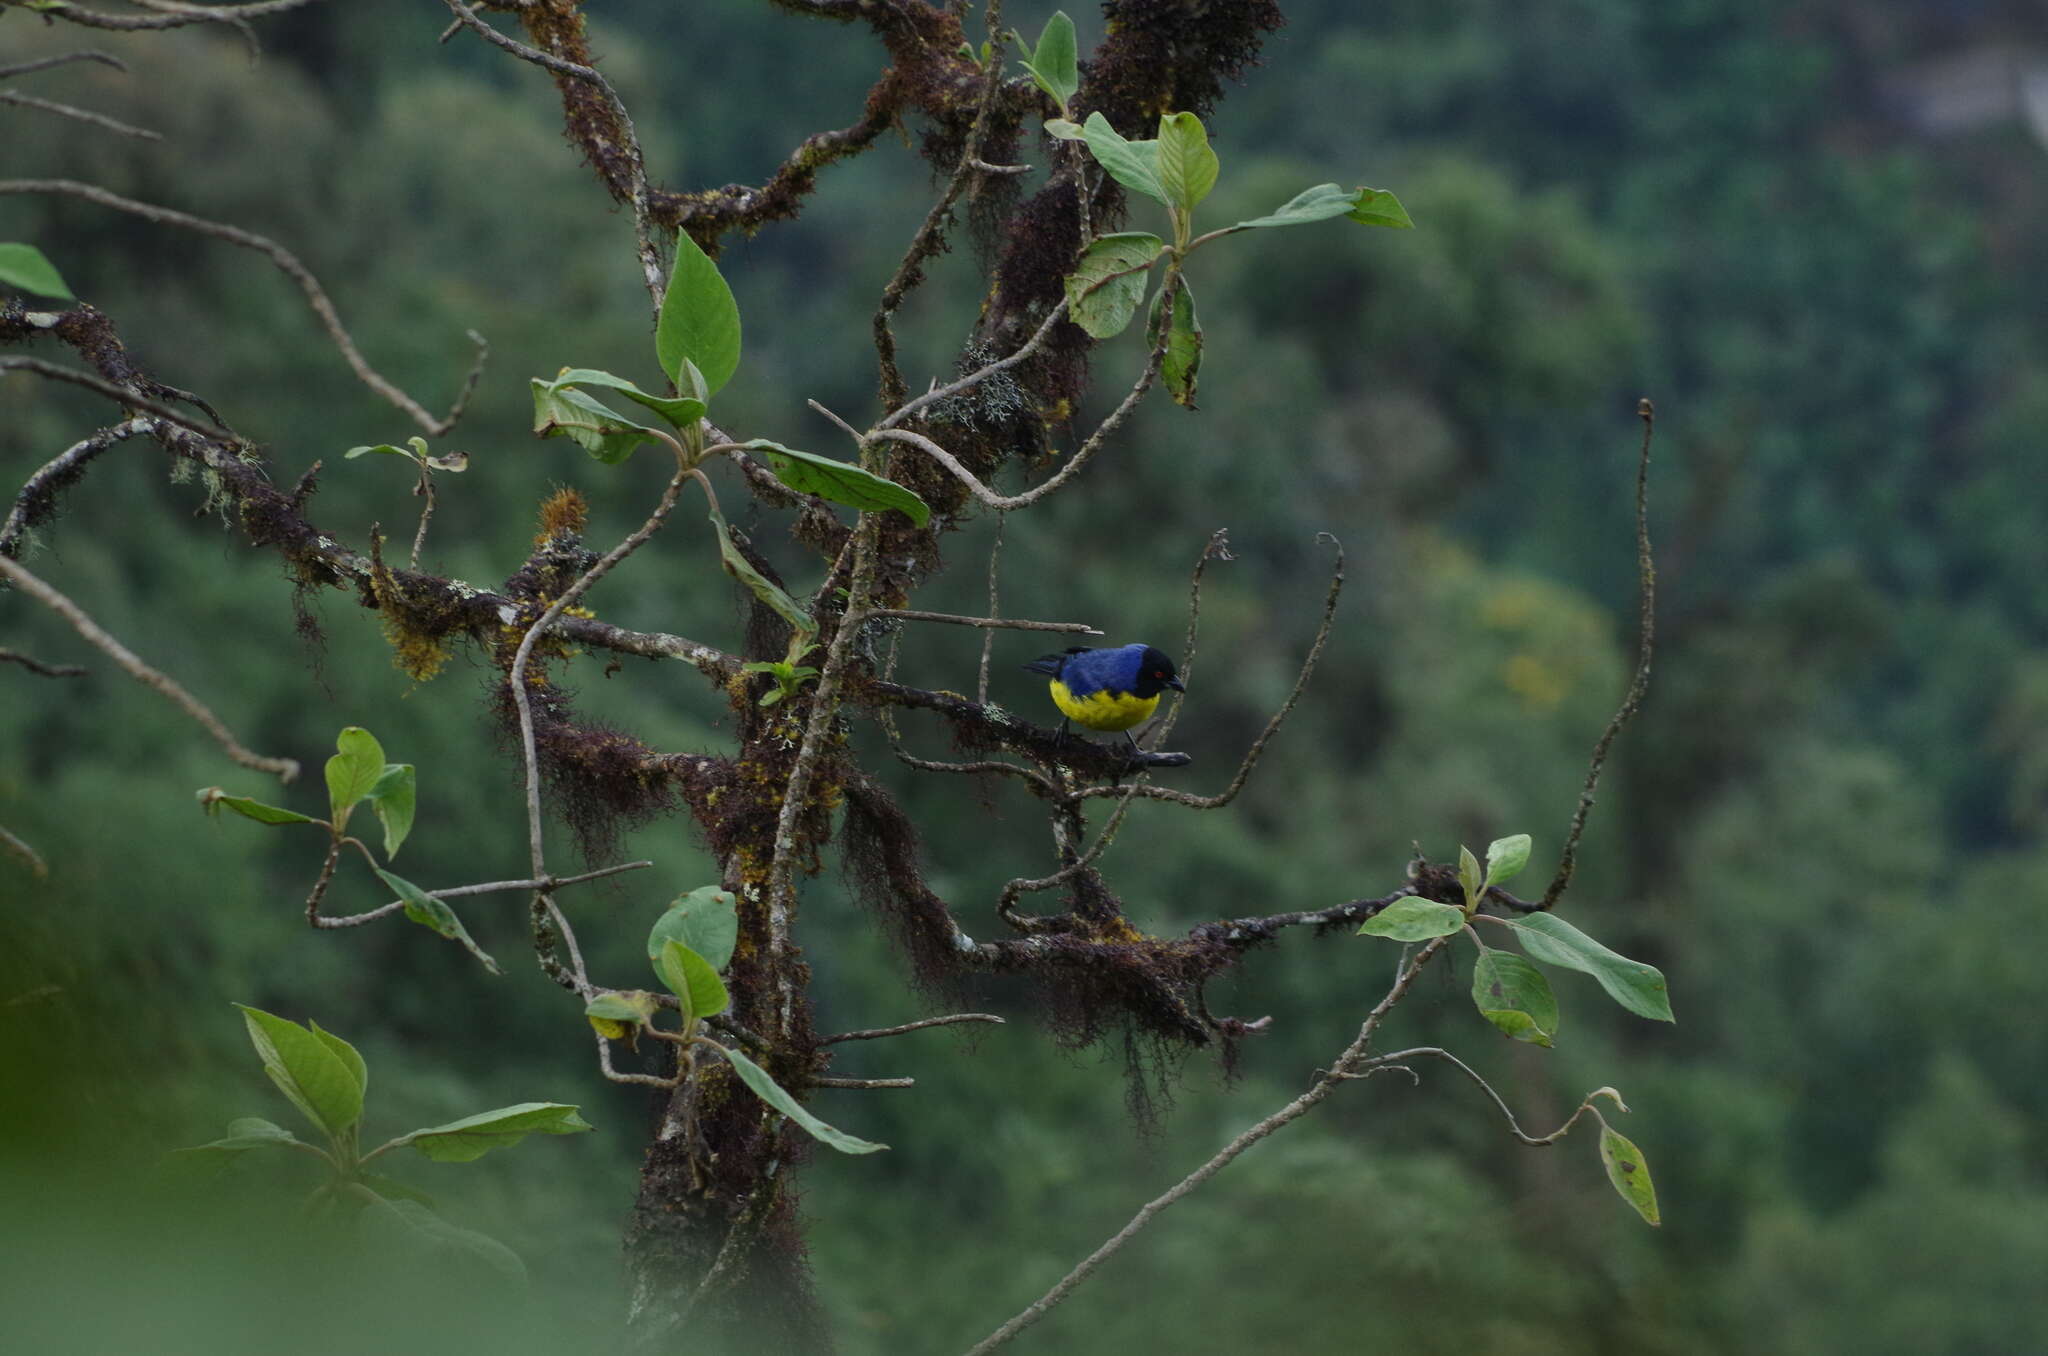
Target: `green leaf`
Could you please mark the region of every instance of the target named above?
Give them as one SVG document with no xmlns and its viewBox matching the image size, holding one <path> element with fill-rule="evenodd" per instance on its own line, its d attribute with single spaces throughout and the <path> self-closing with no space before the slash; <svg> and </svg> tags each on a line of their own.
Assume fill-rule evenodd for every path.
<svg viewBox="0 0 2048 1356">
<path fill-rule="evenodd" d="M 1087 138 L 1084 129 L 1078 124 L 1063 118 L 1047 119 L 1043 126 L 1046 133 L 1057 139 L 1068 141 L 1083 141 Z"/>
<path fill-rule="evenodd" d="M 1483 878 L 1479 862 L 1469 849 L 1460 845 L 1458 877 L 1468 905 L 1478 898 L 1483 888 Z"/>
<path fill-rule="evenodd" d="M 1369 188 L 1346 189 L 1327 183 L 1307 189 L 1269 215 L 1237 223 L 1232 230 L 1300 225 L 1345 216 L 1364 224 L 1400 228 L 1412 228 L 1413 224 L 1393 193 Z"/>
<path fill-rule="evenodd" d="M 453 910 L 444 902 L 413 883 L 381 869 L 373 868 L 378 876 L 403 902 L 406 917 L 461 945 L 494 974 L 502 973 L 496 962 L 477 945 Z"/>
<path fill-rule="evenodd" d="M 1599 1153 L 1611 1184 L 1650 1226 L 1657 1227 L 1662 1221 L 1647 1162 L 1634 1144 L 1603 1121 L 1599 1141 Z"/>
<path fill-rule="evenodd" d="M 303 1143 L 283 1128 L 262 1118 L 239 1118 L 229 1123 L 226 1137 L 212 1142 L 175 1151 L 179 1153 L 223 1152 L 236 1153 L 256 1149 L 288 1146 Z"/>
<path fill-rule="evenodd" d="M 1518 834 L 1493 841 L 1488 847 L 1484 884 L 1489 887 L 1511 879 L 1525 868 L 1531 854 L 1532 840 L 1529 834 Z"/>
<path fill-rule="evenodd" d="M 715 968 L 701 955 L 678 941 L 670 939 L 664 941 L 654 964 L 657 975 L 682 1003 L 687 1016 L 702 1018 L 722 1012 L 730 1005 L 730 997 Z"/>
<path fill-rule="evenodd" d="M 1064 114 L 1079 85 L 1076 29 L 1070 17 L 1063 11 L 1056 11 L 1042 29 L 1036 48 L 1025 66 L 1041 89 L 1054 99 Z"/>
<path fill-rule="evenodd" d="M 364 1085 L 356 1067 L 316 1034 L 294 1022 L 249 1006 L 236 1004 L 244 1016 L 247 1031 L 267 1073 L 279 1090 L 318 1128 L 336 1138 L 344 1137 L 361 1119 Z"/>
<path fill-rule="evenodd" d="M 317 1022 L 309 1019 L 308 1026 L 315 1037 L 339 1058 L 351 1074 L 356 1083 L 358 1101 L 366 1094 L 368 1075 L 366 1062 L 357 1049 L 344 1039 L 320 1027 Z"/>
<path fill-rule="evenodd" d="M 658 960 L 664 942 L 674 940 L 693 950 L 710 964 L 715 971 L 724 971 L 736 947 L 738 927 L 735 896 L 714 884 L 694 890 L 677 898 L 654 925 L 649 935 L 647 947 L 650 960 Z"/>
<path fill-rule="evenodd" d="M 1363 923 L 1358 930 L 1358 935 L 1380 936 L 1403 942 L 1417 942 L 1455 933 L 1466 925 L 1466 916 L 1461 908 L 1412 896 L 1404 896 L 1389 904 Z"/>
<path fill-rule="evenodd" d="M 622 1038 L 628 1033 L 624 1028 L 645 1025 L 660 1007 L 654 995 L 644 990 L 599 993 L 586 1004 L 585 1015 L 599 1032 L 614 1040 Z"/>
<path fill-rule="evenodd" d="M 578 1106 L 553 1103 L 525 1103 L 476 1114 L 448 1123 L 411 1132 L 399 1140 L 436 1162 L 468 1162 L 496 1148 L 509 1147 L 532 1133 L 560 1135 L 593 1130 L 592 1126 L 580 1117 Z"/>
<path fill-rule="evenodd" d="M 740 1077 L 760 1098 L 792 1120 L 813 1137 L 840 1152 L 851 1154 L 865 1154 L 887 1149 L 887 1145 L 863 1140 L 841 1131 L 812 1115 L 762 1069 L 740 1051 L 718 1046 Z"/>
<path fill-rule="evenodd" d="M 1203 339 L 1191 290 L 1183 277 L 1174 300 L 1172 328 L 1162 359 L 1161 375 L 1173 400 L 1188 409 L 1195 409 L 1196 384 L 1201 360 Z M 1165 292 L 1163 287 L 1154 298 L 1148 321 L 1147 344 L 1156 348 L 1159 343 L 1159 326 Z"/>
<path fill-rule="evenodd" d="M 410 448 L 403 448 L 389 444 L 355 446 L 344 453 L 345 459 L 355 459 L 367 454 L 386 454 L 398 456 L 416 464 L 421 459 Z"/>
<path fill-rule="evenodd" d="M 1497 950 L 1483 950 L 1475 967 L 1472 998 L 1483 1015 L 1508 1037 L 1550 1048 L 1558 1025 L 1558 1007 L 1544 974 L 1524 957 Z"/>
<path fill-rule="evenodd" d="M 217 787 L 204 788 L 197 794 L 203 809 L 209 816 L 216 816 L 222 807 L 261 823 L 275 825 L 319 822 L 311 817 L 245 797 L 227 795 Z"/>
<path fill-rule="evenodd" d="M 1130 141 L 1119 135 L 1099 111 L 1090 114 L 1083 126 L 1084 137 L 1093 156 L 1113 178 L 1123 185 L 1163 203 L 1172 202 L 1161 181 L 1159 163 L 1159 143 L 1155 141 Z"/>
<path fill-rule="evenodd" d="M 369 795 L 382 776 L 386 765 L 383 752 L 377 740 L 364 728 L 351 726 L 343 728 L 337 739 L 337 753 L 326 762 L 325 776 L 330 795 L 332 822 L 337 833 L 343 829 L 352 807 Z"/>
<path fill-rule="evenodd" d="M 1592 975 L 1612 999 L 1632 1013 L 1653 1020 L 1675 1022 L 1665 978 L 1656 967 L 1620 956 L 1564 920 L 1544 911 L 1512 920 L 1524 948 L 1536 960 Z"/>
<path fill-rule="evenodd" d="M 753 439 L 742 445 L 748 450 L 762 452 L 779 479 L 794 489 L 865 511 L 897 510 L 921 528 L 927 524 L 931 511 L 921 498 L 908 488 L 848 463 L 791 448 L 766 439 Z"/>
<path fill-rule="evenodd" d="M 624 462 L 641 443 L 660 441 L 650 428 L 622 417 L 592 397 L 572 387 L 563 387 L 535 378 L 531 382 L 535 410 L 533 432 L 542 438 L 564 433 L 602 463 L 614 465 Z"/>
<path fill-rule="evenodd" d="M 1362 224 L 1401 229 L 1413 229 L 1413 223 L 1396 196 L 1390 191 L 1360 187 L 1356 204 L 1347 215 L 1353 220 Z"/>
<path fill-rule="evenodd" d="M 1070 317 L 1095 339 L 1106 339 L 1123 331 L 1145 296 L 1149 270 L 1166 246 L 1159 236 L 1141 232 L 1107 234 L 1089 242 L 1074 273 L 1065 280 Z"/>
<path fill-rule="evenodd" d="M 761 601 L 786 620 L 802 635 L 815 634 L 816 624 L 789 595 L 753 567 L 731 539 L 730 530 L 718 510 L 714 507 L 708 515 L 715 528 L 724 568 L 748 588 Z"/>
<path fill-rule="evenodd" d="M 434 469 L 455 473 L 465 472 L 468 468 L 470 460 L 468 452 L 457 452 L 430 456 L 425 458 L 427 465 Z"/>
<path fill-rule="evenodd" d="M 682 363 L 693 362 L 702 374 L 705 400 L 725 385 L 737 368 L 741 352 L 740 314 L 730 289 L 713 262 L 687 233 L 679 230 L 675 258 L 657 324 L 657 355 L 661 368 L 682 391 L 691 389 L 682 380 Z"/>
<path fill-rule="evenodd" d="M 549 385 L 555 388 L 594 388 L 613 391 L 657 413 L 678 430 L 694 428 L 705 415 L 707 407 L 703 401 L 692 397 L 668 397 L 645 392 L 629 381 L 598 369 L 565 369 Z"/>
<path fill-rule="evenodd" d="M 523 1288 L 527 1283 L 527 1270 L 516 1253 L 490 1236 L 454 1225 L 415 1199 L 389 1199 L 379 1194 L 362 1212 L 361 1227 L 397 1245 L 439 1257 L 457 1256 L 480 1262 L 513 1286 Z"/>
<path fill-rule="evenodd" d="M 39 249 L 25 243 L 0 243 L 0 284 L 35 295 L 71 300 L 76 299 L 57 270 Z"/>
<path fill-rule="evenodd" d="M 1213 190 L 1219 172 L 1219 159 L 1207 142 L 1206 132 L 1198 117 L 1189 111 L 1162 116 L 1159 126 L 1157 160 L 1159 180 L 1169 203 L 1186 215 Z"/>
<path fill-rule="evenodd" d="M 415 769 L 413 765 L 388 764 L 367 796 L 384 830 L 384 848 L 387 858 L 394 857 L 409 833 L 414 819 L 416 796 Z"/>
</svg>

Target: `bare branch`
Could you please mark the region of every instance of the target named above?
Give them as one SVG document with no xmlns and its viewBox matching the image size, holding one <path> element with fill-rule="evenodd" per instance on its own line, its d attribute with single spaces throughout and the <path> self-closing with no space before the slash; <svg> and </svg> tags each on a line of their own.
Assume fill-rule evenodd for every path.
<svg viewBox="0 0 2048 1356">
<path fill-rule="evenodd" d="M 21 860 L 37 878 L 47 878 L 48 868 L 44 860 L 30 845 L 4 827 L 0 825 L 0 850 Z"/>
<path fill-rule="evenodd" d="M 962 1013 L 926 1019 L 892 1027 L 851 1031 L 822 1038 L 818 1043 L 820 1046 L 843 1042 L 887 1038 L 918 1030 L 949 1025 L 972 1023 L 1005 1024 L 1005 1019 L 994 1014 L 978 1013 Z"/>
<path fill-rule="evenodd" d="M 1643 427 L 1639 456 L 1636 495 L 1636 529 L 1639 584 L 1639 655 L 1634 675 L 1622 701 L 1593 749 L 1585 780 L 1555 874 L 1541 900 L 1541 909 L 1551 909 L 1567 888 L 1575 870 L 1577 848 L 1594 801 L 1597 784 L 1614 740 L 1639 708 L 1647 691 L 1653 653 L 1655 602 L 1655 571 L 1648 526 L 1648 478 L 1655 415 L 1651 400 L 1640 398 L 1637 411 Z"/>
<path fill-rule="evenodd" d="M 1146 1226 L 1155 1216 L 1192 1192 L 1252 1146 L 1312 1109 L 1345 1081 L 1339 1071 L 1356 1063 L 1387 1014 L 1406 995 L 1419 971 L 1449 940 L 1441 937 L 1431 940 L 1409 960 L 1386 995 L 1367 1017 L 1356 1038 L 1329 1070 L 1320 1075 L 1306 1092 L 1244 1132 L 1173 1187 L 1141 1208 L 1129 1223 L 1075 1267 L 1047 1293 L 969 1351 L 968 1356 L 982 1356 L 1004 1345 L 1064 1300 L 1088 1276 Z"/>
<path fill-rule="evenodd" d="M 862 1090 L 908 1088 L 915 1087 L 915 1080 L 909 1077 L 866 1079 L 819 1076 L 811 1079 L 810 1084 L 815 1087 Z"/>
<path fill-rule="evenodd" d="M 0 102 L 31 108 L 94 125 L 125 135 L 144 140 L 159 141 L 163 139 L 161 133 L 132 125 L 94 111 L 14 91 L 0 90 Z"/>
<path fill-rule="evenodd" d="M 129 407 L 143 410 L 156 417 L 207 439 L 233 440 L 235 436 L 229 429 L 203 423 L 167 405 L 92 375 L 33 358 L 0 357 L 0 371 L 19 370 L 85 387 Z"/>
<path fill-rule="evenodd" d="M 262 253 L 299 286 L 330 338 L 361 382 L 405 414 L 431 436 L 438 436 L 452 427 L 458 409 L 442 420 L 434 418 L 409 395 L 371 368 L 354 344 L 320 282 L 292 252 L 266 236 L 171 209 L 126 198 L 90 184 L 60 179 L 0 180 L 0 193 L 47 193 L 79 198 L 160 224 L 181 227 Z"/>
<path fill-rule="evenodd" d="M 1028 359 L 1041 347 L 1057 322 L 1066 314 L 1066 301 L 1061 301 L 1046 317 L 1025 344 L 1009 356 L 992 362 L 943 387 L 937 387 L 909 401 L 885 416 L 877 425 L 878 429 L 891 428 L 928 406 L 967 390 L 988 378 Z"/>
<path fill-rule="evenodd" d="M 212 6 L 164 4 L 160 1 L 148 7 L 160 11 L 152 15 L 114 15 L 86 9 L 71 2 L 44 12 L 45 19 L 57 19 L 97 29 L 120 31 L 169 29 L 210 22 L 234 25 L 251 18 L 289 11 L 316 2 L 312 0 L 255 0 L 251 3 Z"/>
<path fill-rule="evenodd" d="M 276 775 L 287 784 L 298 775 L 299 763 L 287 758 L 273 758 L 255 754 L 244 748 L 210 710 L 169 677 L 150 667 L 119 641 L 96 624 L 75 603 L 15 561 L 0 554 L 0 578 L 56 611 L 84 638 L 110 656 L 124 671 L 177 705 L 204 728 L 237 764 Z"/>
<path fill-rule="evenodd" d="M 1102 631 L 1082 623 L 1049 622 L 993 617 L 969 617 L 951 614 L 903 609 L 879 609 L 865 614 L 868 619 L 896 619 L 950 624 L 990 629 L 1002 629 L 1102 636 Z"/>
<path fill-rule="evenodd" d="M 91 61 L 106 65 L 125 74 L 129 71 L 126 63 L 112 54 L 92 49 L 84 49 L 0 67 L 0 80 L 80 61 Z"/>
<path fill-rule="evenodd" d="M 1201 809 L 1216 809 L 1228 804 L 1241 791 L 1263 751 L 1302 696 L 1322 653 L 1333 626 L 1336 607 L 1344 580 L 1344 555 L 1341 543 L 1330 533 L 1320 533 L 1318 539 L 1326 539 L 1336 547 L 1337 553 L 1318 629 L 1292 690 L 1248 750 L 1232 780 L 1222 793 L 1206 797 L 1149 785 L 1131 788 L 1129 793 Z M 1077 793 L 1083 797 L 1125 794 L 1114 787 L 1089 787 Z"/>
<path fill-rule="evenodd" d="M 566 877 L 544 877 L 524 880 L 487 882 L 426 892 L 431 898 L 446 899 L 489 893 L 533 890 L 551 893 L 561 888 L 652 866 L 652 860 L 639 860 Z M 316 927 L 330 929 L 359 926 L 403 910 L 404 900 L 394 900 L 373 910 L 346 916 L 308 915 Z"/>
<path fill-rule="evenodd" d="M 26 654 L 0 646 L 0 663 L 11 663 L 19 665 L 40 676 L 55 678 L 82 677 L 89 671 L 81 666 L 46 663 Z"/>
</svg>

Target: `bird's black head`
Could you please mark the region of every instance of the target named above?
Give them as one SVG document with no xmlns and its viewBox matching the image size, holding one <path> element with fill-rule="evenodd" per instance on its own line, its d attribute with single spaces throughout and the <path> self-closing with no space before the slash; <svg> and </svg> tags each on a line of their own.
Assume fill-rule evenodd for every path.
<svg viewBox="0 0 2048 1356">
<path fill-rule="evenodd" d="M 1167 687 L 1177 691 L 1186 691 L 1177 674 L 1174 663 L 1166 654 L 1156 648 L 1148 646 L 1142 652 L 1133 691 L 1140 697 L 1154 697 Z"/>
</svg>

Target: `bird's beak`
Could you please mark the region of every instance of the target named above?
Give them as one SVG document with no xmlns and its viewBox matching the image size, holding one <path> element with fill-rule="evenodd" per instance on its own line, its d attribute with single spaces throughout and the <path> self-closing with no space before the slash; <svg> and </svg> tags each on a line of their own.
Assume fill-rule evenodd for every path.
<svg viewBox="0 0 2048 1356">
<path fill-rule="evenodd" d="M 1165 686 L 1184 693 L 1185 688 L 1181 680 L 1177 677 L 1173 677 L 1165 680 Z"/>
</svg>

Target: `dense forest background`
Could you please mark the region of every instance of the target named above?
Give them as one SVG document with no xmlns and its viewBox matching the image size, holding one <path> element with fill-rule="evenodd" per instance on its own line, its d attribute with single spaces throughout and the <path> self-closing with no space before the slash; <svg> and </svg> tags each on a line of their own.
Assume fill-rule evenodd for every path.
<svg viewBox="0 0 2048 1356">
<path fill-rule="evenodd" d="M 1638 1023 L 1570 980 L 1559 1049 L 1510 1048 L 1474 1017 L 1450 966 L 1427 972 L 1394 1037 L 1463 1051 L 1546 1129 L 1591 1086 L 1618 1084 L 1657 1176 L 1666 1225 L 1652 1233 L 1610 1195 L 1586 1136 L 1521 1150 L 1470 1085 L 1435 1071 L 1361 1084 L 1234 1166 L 1133 1245 L 1020 1348 L 1045 1351 L 1985 1352 L 2026 1350 L 2048 1325 L 2048 1037 L 2035 1019 L 2048 823 L 2048 533 L 2039 448 L 2048 427 L 2048 166 L 2018 90 L 2048 54 L 2048 20 L 2028 4 L 1865 0 L 1429 4 L 1295 0 L 1264 61 L 1209 122 L 1225 167 L 1213 218 L 1242 219 L 1326 178 L 1395 189 L 1417 231 L 1304 230 L 1203 254 L 1203 409 L 1151 405 L 1074 491 L 1008 524 L 1004 609 L 1176 645 L 1191 566 L 1214 528 L 1229 527 L 1235 561 L 1212 572 L 1177 785 L 1213 790 L 1290 683 L 1317 617 L 1330 530 L 1353 562 L 1334 649 L 1243 801 L 1221 816 L 1140 803 L 1111 866 L 1156 930 L 1387 892 L 1408 856 L 1528 830 L 1545 871 L 1632 653 L 1634 398 L 1658 402 L 1654 516 L 1664 591 L 1656 679 L 1597 812 L 1569 916 L 1670 976 L 1677 1027 Z M 599 1132 L 406 1176 L 527 1258 L 535 1288 L 517 1303 L 461 1286 L 444 1323 L 520 1350 L 598 1349 L 618 1308 L 617 1244 L 647 1117 L 643 1096 L 597 1076 L 581 1014 L 527 964 L 518 906 L 466 911 L 506 978 L 404 924 L 313 934 L 300 916 L 318 845 L 197 812 L 196 787 L 271 793 L 24 599 L 0 604 L 5 643 L 96 672 L 63 684 L 0 667 L 0 819 L 52 863 L 47 881 L 0 860 L 0 1307 L 23 1350 L 333 1350 L 418 1338 L 429 1317 L 322 1283 L 273 1232 L 291 1164 L 250 1166 L 195 1197 L 161 1190 L 157 1154 L 281 1107 L 251 1058 L 233 1000 L 321 1021 L 370 1057 L 373 1132 L 534 1098 L 580 1103 Z M 630 529 L 662 483 L 652 461 L 615 472 L 528 433 L 527 379 L 571 364 L 654 378 L 629 228 L 564 143 L 546 80 L 464 36 L 438 46 L 439 5 L 357 0 L 260 21 L 261 61 L 229 33 L 85 34 L 0 10 L 0 55 L 103 46 L 133 68 L 51 70 L 32 89 L 165 132 L 158 146 L 18 107 L 0 108 L 0 172 L 81 179 L 276 236 L 320 273 L 371 360 L 435 407 L 453 397 L 476 328 L 492 349 L 427 551 L 438 569 L 488 583 L 518 564 L 549 487 L 577 484 L 597 505 L 594 542 Z M 893 1151 L 804 1169 L 815 1264 L 852 1352 L 946 1353 L 977 1339 L 1342 1045 L 1390 972 L 1384 943 L 1294 935 L 1254 956 L 1215 998 L 1216 1011 L 1275 1018 L 1230 1080 L 1202 1059 L 1132 1078 L 1120 1047 L 1069 1053 L 998 985 L 973 995 L 1012 1024 L 870 1046 L 846 1072 L 917 1077 L 914 1091 L 820 1093 L 823 1115 Z M 420 771 L 421 815 L 401 868 L 432 884 L 519 874 L 521 800 L 466 660 L 421 685 L 394 669 L 374 616 L 330 594 L 316 645 L 293 635 L 291 584 L 136 444 L 107 458 L 45 538 L 37 569 L 228 716 L 250 744 L 316 765 L 342 724 L 364 724 Z M 0 239 L 36 242 L 164 379 L 205 394 L 270 448 L 280 483 L 323 457 L 322 520 L 410 537 L 408 477 L 341 451 L 413 432 L 352 380 L 288 281 L 248 253 L 71 202 L 0 196 Z M 808 133 L 850 122 L 881 58 L 866 34 L 753 4 L 605 0 L 592 22 L 660 180 L 682 188 L 758 180 Z M 749 346 L 723 414 L 744 433 L 834 452 L 807 395 L 860 419 L 873 400 L 867 318 L 934 188 L 918 159 L 887 141 L 827 175 L 802 217 L 725 251 Z M 907 1021 L 932 1010 L 830 867 L 803 916 L 825 1030 Z M 1052 864 L 1033 814 L 902 775 L 940 891 L 968 901 Z M 743 624 L 734 591 L 699 548 L 664 539 L 594 596 L 608 620 L 716 640 Z M 626 968 L 666 899 L 713 877 L 681 826 L 660 824 L 629 843 L 660 866 L 581 897 L 594 967 Z M 583 681 L 582 702 L 668 750 L 716 748 L 727 713 L 701 684 L 648 665 Z M 104 411 L 90 398 L 23 378 L 0 381 L 0 479 L 16 484 Z M 906 373 L 947 374 L 979 298 L 964 248 L 905 313 Z M 924 686 L 973 689 L 978 636 L 907 635 L 902 671 Z M 991 521 L 949 539 L 953 569 L 919 604 L 976 611 Z M 992 696 L 1042 716 L 1029 638 L 1002 636 Z M 1098 352 L 1099 391 L 1141 361 L 1130 335 Z M 1033 34 L 1053 5 L 1012 2 L 1008 18 Z M 911 747 L 937 755 L 940 731 L 906 720 Z"/>
</svg>

